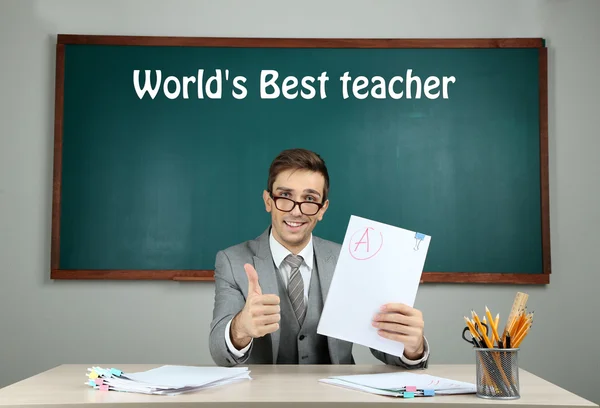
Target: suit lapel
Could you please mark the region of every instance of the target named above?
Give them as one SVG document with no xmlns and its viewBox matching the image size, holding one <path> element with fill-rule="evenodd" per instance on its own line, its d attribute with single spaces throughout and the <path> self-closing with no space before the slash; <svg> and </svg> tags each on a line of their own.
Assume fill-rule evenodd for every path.
<svg viewBox="0 0 600 408">
<path fill-rule="evenodd" d="M 261 289 L 263 294 L 276 294 L 280 296 L 277 280 L 276 272 L 269 244 L 269 239 L 270 227 L 258 239 L 258 247 L 257 254 L 253 258 L 255 268 L 257 272 Z M 277 359 L 280 337 L 280 329 L 270 334 L 272 345 L 273 363 L 275 363 Z"/>
<path fill-rule="evenodd" d="M 323 300 L 323 304 L 325 304 L 333 276 L 336 264 L 335 263 L 335 256 L 323 246 L 320 245 L 320 241 L 317 239 L 313 239 L 314 245 L 315 257 L 317 264 Z M 328 347 L 332 364 L 338 364 L 339 362 L 337 339 L 328 336 Z"/>
<path fill-rule="evenodd" d="M 318 240 L 313 238 L 315 257 L 318 269 L 321 288 L 324 303 L 326 300 L 331 283 L 335 267 L 335 259 L 332 253 L 323 247 Z"/>
</svg>

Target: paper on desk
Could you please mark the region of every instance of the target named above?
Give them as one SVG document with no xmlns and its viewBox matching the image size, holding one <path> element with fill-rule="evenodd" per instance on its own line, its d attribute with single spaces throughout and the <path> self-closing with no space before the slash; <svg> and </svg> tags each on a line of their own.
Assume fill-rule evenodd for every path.
<svg viewBox="0 0 600 408">
<path fill-rule="evenodd" d="M 320 382 L 341 387 L 370 393 L 379 395 L 399 397 L 403 396 L 403 392 L 397 391 L 392 391 L 369 387 L 358 384 L 351 383 L 349 382 L 334 378 L 328 378 L 324 379 L 319 379 Z"/>
<path fill-rule="evenodd" d="M 476 385 L 474 384 L 426 374 L 422 374 L 407 372 L 395 372 L 391 373 L 387 373 L 359 375 L 335 376 L 320 380 L 321 382 L 381 395 L 401 396 L 407 387 L 413 387 L 417 390 L 415 395 L 423 395 L 424 391 L 431 390 L 440 395 L 451 394 L 463 394 L 476 392 Z"/>
<path fill-rule="evenodd" d="M 140 383 L 160 385 L 162 387 L 178 388 L 192 386 L 203 386 L 221 380 L 230 378 L 239 374 L 244 374 L 249 370 L 245 367 L 230 368 L 226 367 L 211 367 L 181 366 L 168 365 L 141 372 L 125 374 L 127 378 Z"/>
<path fill-rule="evenodd" d="M 380 336 L 372 325 L 373 317 L 380 311 L 380 307 L 387 303 L 403 303 L 413 308 L 431 237 L 422 233 L 408 230 L 352 215 L 346 233 L 319 324 L 317 330 L 319 334 L 363 345 L 400 357 L 405 349 L 403 344 Z"/>
<path fill-rule="evenodd" d="M 89 379 L 86 384 L 101 391 L 118 391 L 148 394 L 173 395 L 229 384 L 244 380 L 251 379 L 249 370 L 245 367 L 238 367 L 232 368 L 222 367 L 172 366 L 168 365 L 146 371 L 134 373 L 124 373 L 119 370 L 94 367 L 88 369 L 87 375 Z"/>
</svg>

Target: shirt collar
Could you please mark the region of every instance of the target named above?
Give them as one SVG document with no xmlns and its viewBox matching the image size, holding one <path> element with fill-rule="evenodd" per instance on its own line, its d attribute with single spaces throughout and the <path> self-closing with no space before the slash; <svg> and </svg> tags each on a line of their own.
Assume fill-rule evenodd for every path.
<svg viewBox="0 0 600 408">
<path fill-rule="evenodd" d="M 276 240 L 271 230 L 269 238 L 269 242 L 271 251 L 275 264 L 278 269 L 280 268 L 281 264 L 284 260 L 291 252 L 280 243 Z M 298 255 L 302 256 L 303 262 L 307 265 L 310 270 L 312 270 L 313 264 L 313 252 L 314 254 L 313 246 L 312 233 L 310 239 L 307 245 L 302 249 Z"/>
</svg>

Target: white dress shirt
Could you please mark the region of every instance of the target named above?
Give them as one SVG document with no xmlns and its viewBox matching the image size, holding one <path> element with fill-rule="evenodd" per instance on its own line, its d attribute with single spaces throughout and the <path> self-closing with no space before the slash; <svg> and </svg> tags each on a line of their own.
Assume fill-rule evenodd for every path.
<svg viewBox="0 0 600 408">
<path fill-rule="evenodd" d="M 291 252 L 275 239 L 271 231 L 269 239 L 270 249 L 276 268 L 280 274 L 286 288 L 289 281 L 291 270 L 291 265 L 283 261 Z M 300 269 L 304 284 L 304 295 L 305 303 L 308 304 L 308 298 L 311 275 L 313 270 L 314 254 L 313 250 L 312 233 L 310 240 L 298 255 L 303 258 Z M 225 341 L 230 352 L 240 359 L 248 351 L 252 343 L 252 339 L 246 347 L 241 350 L 237 350 L 233 345 L 231 341 L 230 333 L 231 319 L 227 325 L 225 331 Z M 399 357 L 407 364 L 416 365 L 428 357 L 429 349 L 426 338 L 425 340 L 425 352 L 423 357 L 417 360 L 410 360 L 403 355 Z"/>
</svg>

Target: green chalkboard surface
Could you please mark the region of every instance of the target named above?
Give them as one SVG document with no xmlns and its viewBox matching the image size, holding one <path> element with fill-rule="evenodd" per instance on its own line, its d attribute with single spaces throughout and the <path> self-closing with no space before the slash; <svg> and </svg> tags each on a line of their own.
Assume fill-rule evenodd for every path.
<svg viewBox="0 0 600 408">
<path fill-rule="evenodd" d="M 169 279 L 212 280 L 216 251 L 260 235 L 271 221 L 262 201 L 270 161 L 283 149 L 301 147 L 316 151 L 327 161 L 331 179 L 330 208 L 313 233 L 341 243 L 351 214 L 427 234 L 432 238 L 423 278 L 425 282 L 548 283 L 550 271 L 547 148 L 547 53 L 542 39 L 386 40 L 248 39 L 58 35 L 57 48 L 55 151 L 51 276 L 55 279 Z"/>
</svg>

